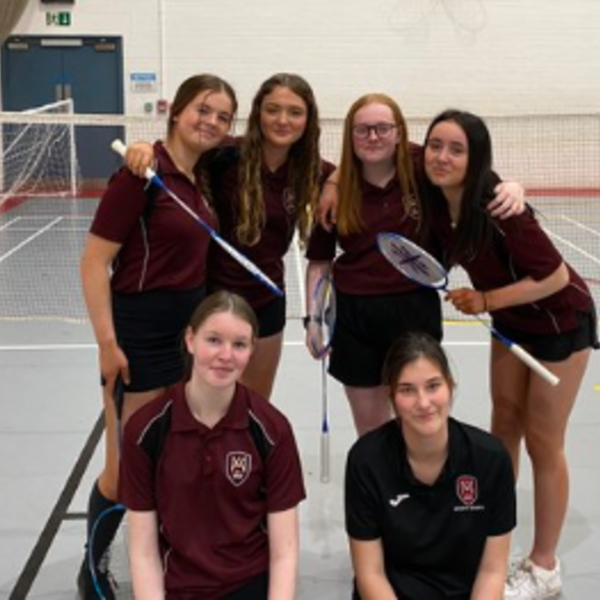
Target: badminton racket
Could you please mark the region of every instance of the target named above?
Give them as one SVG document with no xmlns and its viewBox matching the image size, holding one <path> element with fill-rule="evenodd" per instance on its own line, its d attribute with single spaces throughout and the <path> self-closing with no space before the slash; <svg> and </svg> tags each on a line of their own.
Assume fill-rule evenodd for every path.
<svg viewBox="0 0 600 600">
<path fill-rule="evenodd" d="M 336 301 L 335 292 L 330 274 L 325 274 L 317 283 L 310 303 L 307 328 L 309 341 L 315 354 L 321 361 L 321 389 L 322 393 L 321 412 L 320 459 L 320 482 L 327 483 L 330 479 L 330 467 L 331 463 L 330 448 L 330 436 L 327 379 L 327 359 L 335 326 L 336 312 Z"/>
<path fill-rule="evenodd" d="M 408 278 L 424 286 L 443 291 L 448 291 L 448 274 L 441 264 L 433 257 L 418 245 L 398 234 L 392 233 L 380 233 L 377 237 L 377 242 L 379 249 L 386 259 L 399 271 Z M 508 350 L 521 360 L 548 383 L 555 386 L 559 383 L 560 379 L 519 345 L 502 334 L 477 315 L 473 316 L 488 329 L 496 339 L 505 345 Z"/>
<path fill-rule="evenodd" d="M 270 289 L 277 296 L 282 297 L 283 293 L 275 283 L 252 262 L 218 234 L 216 230 L 213 228 L 174 193 L 152 169 L 147 168 L 145 172 L 145 177 L 152 183 L 160 188 L 167 193 L 172 200 L 202 227 L 219 246 L 259 281 Z M 126 151 L 126 147 L 121 140 L 114 140 L 110 147 L 117 153 L 124 157 Z"/>
</svg>

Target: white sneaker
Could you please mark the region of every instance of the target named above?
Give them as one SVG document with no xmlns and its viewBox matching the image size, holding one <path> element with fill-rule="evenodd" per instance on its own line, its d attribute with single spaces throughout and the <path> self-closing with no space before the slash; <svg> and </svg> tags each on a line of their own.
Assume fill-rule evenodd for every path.
<svg viewBox="0 0 600 600">
<path fill-rule="evenodd" d="M 562 587 L 560 564 L 557 558 L 555 568 L 551 570 L 544 569 L 534 564 L 529 558 L 525 558 L 521 562 L 512 572 L 510 572 L 505 585 L 504 600 L 544 600 L 555 598 L 560 594 Z"/>
</svg>

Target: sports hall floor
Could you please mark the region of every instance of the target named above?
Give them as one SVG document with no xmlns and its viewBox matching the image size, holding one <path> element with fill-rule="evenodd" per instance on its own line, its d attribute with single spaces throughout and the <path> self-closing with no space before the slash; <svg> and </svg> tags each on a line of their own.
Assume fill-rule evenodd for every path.
<svg viewBox="0 0 600 600">
<path fill-rule="evenodd" d="M 96 356 L 89 331 L 78 326 L 13 323 L 0 325 L 0 380 L 2 384 L 0 407 L 0 598 L 75 599 L 74 581 L 83 549 L 84 523 L 80 518 L 85 509 L 86 494 L 99 468 L 99 455 L 95 452 L 79 483 L 72 470 L 86 449 L 99 414 L 100 399 L 96 383 Z M 355 437 L 343 393 L 335 382 L 329 381 L 330 418 L 332 445 L 332 480 L 326 484 L 319 482 L 319 414 L 322 395 L 319 367 L 303 348 L 299 323 L 291 321 L 274 400 L 293 422 L 304 462 L 308 498 L 301 506 L 301 550 L 299 599 L 340 600 L 349 598 L 350 569 L 343 526 L 342 483 L 345 452 Z M 600 354 L 595 353 L 571 419 L 568 449 L 572 480 L 571 500 L 560 550 L 564 568 L 565 591 L 562 597 L 574 600 L 595 600 L 600 597 L 600 406 Z M 485 427 L 488 421 L 489 402 L 487 392 L 487 344 L 485 330 L 477 325 L 448 325 L 446 329 L 447 345 L 460 384 L 454 412 L 459 417 Z M 518 485 L 519 521 L 513 544 L 515 554 L 527 548 L 531 532 L 532 487 L 526 464 Z M 131 597 L 125 565 L 125 537 L 121 534 L 114 553 L 123 598 Z M 70 487 L 74 489 L 73 501 L 68 501 Z M 66 510 L 68 514 L 64 521 L 59 518 Z"/>
<path fill-rule="evenodd" d="M 77 256 L 89 211 L 77 207 L 68 220 L 55 221 L 56 204 L 49 213 L 28 221 L 18 208 L 0 216 L 0 598 L 75 599 L 75 579 L 83 551 L 87 493 L 100 467 L 100 454 L 94 451 L 99 435 L 100 396 L 97 384 L 96 353 L 89 325 L 54 318 L 57 307 L 64 309 L 77 287 L 77 268 L 66 263 L 62 251 Z M 299 600 L 348 600 L 351 576 L 343 522 L 342 485 L 345 454 L 355 437 L 349 413 L 341 388 L 331 379 L 328 386 L 332 448 L 332 480 L 325 485 L 318 480 L 321 391 L 321 367 L 307 354 L 299 321 L 291 320 L 286 330 L 286 344 L 273 401 L 293 422 L 303 461 L 309 498 L 301 505 L 301 546 Z M 560 549 L 564 573 L 564 598 L 571 600 L 595 600 L 600 599 L 600 352 L 594 353 L 570 422 L 568 448 L 572 485 L 571 499 Z M 446 343 L 459 384 L 454 412 L 455 416 L 486 428 L 489 419 L 487 331 L 478 324 L 446 323 Z M 524 462 L 518 486 L 519 523 L 513 539 L 513 554 L 527 552 L 531 537 L 532 513 L 532 487 L 528 463 Z M 115 549 L 115 568 L 123 598 L 132 597 L 126 570 L 125 534 L 120 533 Z M 23 308 L 25 312 L 35 312 L 39 318 L 5 318 L 8 302 L 17 310 L 25 300 L 40 306 Z"/>
</svg>

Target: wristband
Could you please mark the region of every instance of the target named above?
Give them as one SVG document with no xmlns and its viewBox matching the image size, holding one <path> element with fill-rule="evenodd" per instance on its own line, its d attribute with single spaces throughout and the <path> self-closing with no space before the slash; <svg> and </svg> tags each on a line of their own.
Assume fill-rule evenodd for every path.
<svg viewBox="0 0 600 600">
<path fill-rule="evenodd" d="M 307 329 L 310 323 L 319 323 L 320 325 L 320 319 L 312 315 L 307 315 L 302 318 L 302 321 L 304 329 Z"/>
</svg>

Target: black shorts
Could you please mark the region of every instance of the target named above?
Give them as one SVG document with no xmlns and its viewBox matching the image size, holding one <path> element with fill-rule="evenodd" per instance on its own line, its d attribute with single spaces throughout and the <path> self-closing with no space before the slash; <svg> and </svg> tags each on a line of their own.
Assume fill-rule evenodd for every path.
<svg viewBox="0 0 600 600">
<path fill-rule="evenodd" d="M 442 314 L 439 293 L 434 290 L 423 288 L 412 292 L 394 295 L 368 296 L 359 296 L 337 293 L 337 315 L 329 363 L 329 373 L 342 384 L 355 387 L 375 387 L 381 384 L 381 375 L 384 359 L 391 344 L 399 335 L 412 331 L 423 331 L 441 341 L 442 337 Z"/>
<path fill-rule="evenodd" d="M 268 596 L 268 592 L 269 578 L 267 572 L 254 578 L 234 591 L 222 597 L 222 600 L 267 600 Z"/>
<path fill-rule="evenodd" d="M 183 346 L 183 334 L 193 312 L 205 295 L 204 287 L 188 291 L 155 291 L 130 294 L 113 294 L 113 316 L 118 342 L 127 357 L 129 364 L 131 383 L 126 387 L 126 391 L 137 392 L 153 390 L 176 383 L 184 377 L 187 355 Z"/>
<path fill-rule="evenodd" d="M 275 298 L 267 304 L 254 309 L 259 323 L 259 338 L 266 338 L 278 334 L 284 329 L 286 322 L 286 298 L 284 296 Z"/>
<path fill-rule="evenodd" d="M 494 324 L 495 328 L 503 335 L 522 346 L 533 356 L 537 359 L 549 362 L 560 362 L 565 360 L 572 354 L 586 348 L 598 349 L 600 345 L 598 339 L 596 311 L 592 308 L 590 312 L 584 313 L 578 312 L 576 317 L 578 324 L 577 328 L 566 332 L 549 334 L 536 334 L 517 331 L 510 328 Z"/>
</svg>

